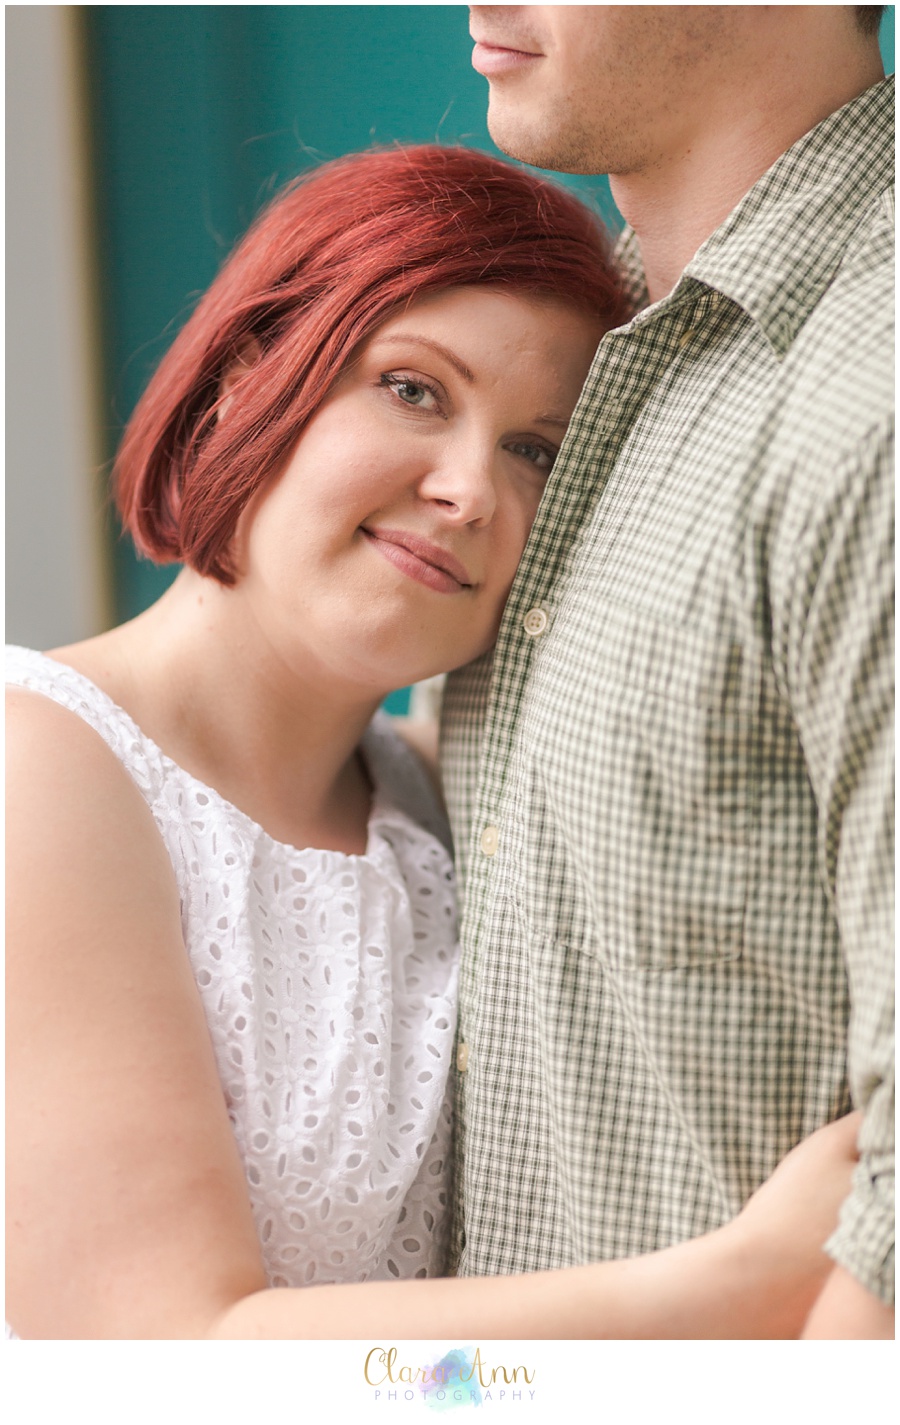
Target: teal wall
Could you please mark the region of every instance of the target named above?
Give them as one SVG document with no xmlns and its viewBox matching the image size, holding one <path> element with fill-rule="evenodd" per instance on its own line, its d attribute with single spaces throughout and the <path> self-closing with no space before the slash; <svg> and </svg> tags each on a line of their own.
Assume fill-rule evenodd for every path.
<svg viewBox="0 0 900 1425">
<path fill-rule="evenodd" d="M 880 29 L 880 46 L 886 75 L 894 73 L 895 67 L 895 6 L 888 6 L 885 10 Z"/>
<path fill-rule="evenodd" d="M 124 423 L 157 361 L 241 232 L 276 186 L 316 162 L 376 143 L 436 141 L 459 142 L 496 152 L 486 129 L 486 84 L 471 68 L 467 8 L 462 5 L 126 5 L 81 7 L 91 101 L 106 384 L 106 450 L 111 457 Z M 117 538 L 113 555 L 118 620 L 135 615 L 161 593 L 175 573 L 136 559 L 128 539 Z M 568 179 L 584 196 L 593 196 L 610 222 L 617 220 L 605 179 Z M 886 68 L 893 70 L 894 12 L 890 6 L 881 32 Z"/>
</svg>

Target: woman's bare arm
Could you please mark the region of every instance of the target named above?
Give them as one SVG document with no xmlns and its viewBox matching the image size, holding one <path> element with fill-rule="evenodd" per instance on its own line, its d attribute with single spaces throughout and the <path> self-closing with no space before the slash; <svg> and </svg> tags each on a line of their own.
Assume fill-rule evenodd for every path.
<svg viewBox="0 0 900 1425">
<path fill-rule="evenodd" d="M 267 1290 L 241 1162 L 229 1122 L 201 1004 L 182 940 L 177 889 L 168 856 L 146 804 L 109 748 L 76 716 L 33 694 L 16 691 L 8 695 L 8 1272 L 7 1313 L 21 1336 L 43 1338 L 334 1338 L 476 1334 L 486 1338 L 795 1335 L 829 1267 L 816 1246 L 827 1234 L 849 1182 L 852 1129 L 834 1128 L 800 1146 L 734 1225 L 654 1256 L 531 1276 Z"/>
<path fill-rule="evenodd" d="M 854 1114 L 804 1139 L 784 1160 L 734 1221 L 717 1231 L 659 1252 L 629 1259 L 519 1276 L 315 1288 L 312 1293 L 266 1291 L 238 1302 L 224 1312 L 209 1333 L 215 1338 L 340 1338 L 358 1336 L 366 1339 L 477 1336 L 487 1339 L 770 1339 L 795 1338 L 833 1265 L 820 1248 L 835 1224 L 839 1203 L 848 1192 L 860 1115 Z M 312 1298 L 308 1314 L 297 1296 Z M 296 1330 L 302 1314 L 305 1329 Z"/>
<path fill-rule="evenodd" d="M 248 1196 L 202 1009 L 182 939 L 178 896 L 171 864 L 150 812 L 130 778 L 100 738 L 73 714 L 34 694 L 18 691 L 7 696 L 7 1006 L 7 1210 L 7 1312 L 20 1335 L 57 1338 L 201 1336 L 216 1310 L 265 1283 Z"/>
</svg>

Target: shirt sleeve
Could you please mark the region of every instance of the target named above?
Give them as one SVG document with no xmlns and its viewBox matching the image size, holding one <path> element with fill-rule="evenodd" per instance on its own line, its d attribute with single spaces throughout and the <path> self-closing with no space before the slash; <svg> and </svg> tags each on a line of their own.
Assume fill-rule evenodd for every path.
<svg viewBox="0 0 900 1425">
<path fill-rule="evenodd" d="M 825 1246 L 829 1254 L 884 1303 L 893 1303 L 894 1225 L 894 667 L 893 662 L 894 554 L 893 418 L 870 430 L 851 455 L 813 486 L 796 545 L 786 607 L 773 611 L 776 639 L 782 654 L 781 672 L 796 722 L 819 817 L 818 850 L 821 874 L 839 926 L 849 985 L 848 1076 L 854 1105 L 864 1111 L 859 1163 L 836 1230 Z"/>
</svg>

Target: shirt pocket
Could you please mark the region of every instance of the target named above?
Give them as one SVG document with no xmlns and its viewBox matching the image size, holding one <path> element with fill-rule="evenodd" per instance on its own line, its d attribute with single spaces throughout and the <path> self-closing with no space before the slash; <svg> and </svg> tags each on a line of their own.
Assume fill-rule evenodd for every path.
<svg viewBox="0 0 900 1425">
<path fill-rule="evenodd" d="M 612 964 L 652 972 L 732 961 L 741 955 L 758 779 L 754 776 L 755 674 L 738 642 L 727 631 L 694 630 L 619 603 L 579 600 L 571 610 L 562 610 L 543 648 L 524 713 L 522 746 L 538 748 L 528 775 L 531 799 L 537 798 L 541 830 L 519 880 L 519 903 L 539 930 Z M 553 863 L 558 897 L 534 892 L 543 864 Z"/>
</svg>

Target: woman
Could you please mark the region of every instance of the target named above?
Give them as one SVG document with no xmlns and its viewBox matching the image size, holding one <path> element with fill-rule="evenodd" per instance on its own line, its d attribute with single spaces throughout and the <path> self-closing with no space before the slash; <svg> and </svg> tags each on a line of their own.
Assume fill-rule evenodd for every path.
<svg viewBox="0 0 900 1425">
<path fill-rule="evenodd" d="M 421 768 L 374 713 L 386 692 L 475 658 L 490 647 L 546 480 L 599 337 L 625 314 L 599 225 L 563 191 L 478 154 L 429 148 L 345 159 L 292 186 L 253 227 L 161 364 L 126 433 L 115 472 L 122 518 L 145 554 L 185 565 L 169 592 L 133 623 L 47 656 L 14 649 L 8 663 L 10 883 L 10 1321 L 24 1337 L 356 1336 L 378 1324 L 400 1336 L 465 1328 L 489 1336 L 606 1334 L 603 1304 L 614 1286 L 615 1318 L 658 1329 L 660 1281 L 643 1261 L 546 1275 L 535 1299 L 520 1282 L 393 1284 L 442 1271 L 450 1120 L 446 1092 L 455 1010 L 454 911 L 447 831 Z M 677 1249 L 737 1271 L 751 1241 L 755 1282 L 767 1257 L 751 1211 L 739 1231 Z M 805 1261 L 791 1290 L 808 1293 L 816 1271 Z M 838 1196 L 828 1190 L 821 1235 Z M 668 1253 L 649 1268 L 671 1272 Z"/>
</svg>

